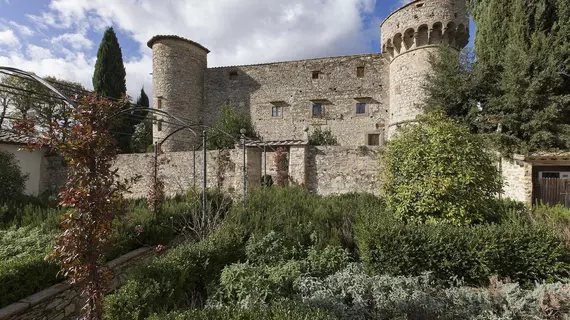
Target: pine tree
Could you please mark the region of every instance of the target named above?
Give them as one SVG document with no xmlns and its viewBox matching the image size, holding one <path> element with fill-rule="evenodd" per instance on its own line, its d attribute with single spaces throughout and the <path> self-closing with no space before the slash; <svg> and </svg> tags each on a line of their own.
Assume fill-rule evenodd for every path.
<svg viewBox="0 0 570 320">
<path fill-rule="evenodd" d="M 126 93 L 126 73 L 123 61 L 121 48 L 113 28 L 109 27 L 105 32 L 98 50 L 93 79 L 93 85 L 94 89 L 99 95 L 116 99 L 122 98 Z"/>
</svg>

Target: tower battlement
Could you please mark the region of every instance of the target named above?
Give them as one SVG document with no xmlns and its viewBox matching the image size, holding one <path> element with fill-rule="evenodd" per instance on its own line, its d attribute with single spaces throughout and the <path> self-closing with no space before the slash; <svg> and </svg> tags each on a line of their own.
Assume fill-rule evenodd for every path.
<svg viewBox="0 0 570 320">
<path fill-rule="evenodd" d="M 386 18 L 381 25 L 381 33 L 382 52 L 388 55 L 392 59 L 402 54 L 425 46 L 445 44 L 460 50 L 467 45 L 469 40 L 469 21 L 466 3 L 464 0 L 416 0 L 395 11 Z"/>
</svg>

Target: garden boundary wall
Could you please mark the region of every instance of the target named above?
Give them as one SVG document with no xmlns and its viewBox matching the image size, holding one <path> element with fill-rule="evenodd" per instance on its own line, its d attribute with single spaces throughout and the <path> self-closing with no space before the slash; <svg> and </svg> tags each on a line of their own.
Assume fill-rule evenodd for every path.
<svg viewBox="0 0 570 320">
<path fill-rule="evenodd" d="M 379 168 L 378 147 L 318 146 L 296 145 L 287 147 L 288 153 L 288 185 L 303 185 L 312 193 L 323 196 L 356 192 L 378 194 L 380 183 L 378 176 Z M 182 194 L 193 188 L 201 190 L 204 173 L 202 165 L 203 151 L 167 152 L 159 155 L 158 176 L 164 181 L 166 195 Z M 207 188 L 219 188 L 238 198 L 243 194 L 243 169 L 244 153 L 242 147 L 228 150 L 212 150 L 206 152 L 207 168 Z M 525 161 L 521 155 L 510 159 L 502 158 L 497 164 L 504 181 L 504 187 L 500 197 L 532 204 L 532 164 Z M 118 156 L 115 166 L 121 179 L 132 179 L 129 198 L 141 198 L 147 196 L 153 177 L 153 152 L 142 154 L 122 154 Z M 246 186 L 249 191 L 261 186 L 261 177 L 266 174 L 272 176 L 274 183 L 278 173 L 275 166 L 275 150 L 268 149 L 265 157 L 262 149 L 258 147 L 247 147 L 245 152 L 246 172 Z M 63 185 L 64 176 L 60 159 L 52 158 L 51 165 L 53 172 L 47 175 L 47 182 L 52 188 Z"/>
</svg>

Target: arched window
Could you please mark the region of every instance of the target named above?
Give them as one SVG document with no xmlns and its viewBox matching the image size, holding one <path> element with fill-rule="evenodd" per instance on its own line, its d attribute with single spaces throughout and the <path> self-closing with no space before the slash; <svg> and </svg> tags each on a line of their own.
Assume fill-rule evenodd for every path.
<svg viewBox="0 0 570 320">
<path fill-rule="evenodd" d="M 416 41 L 416 46 L 422 46 L 427 45 L 429 41 L 428 36 L 428 27 L 427 25 L 423 25 L 418 28 L 418 33 Z"/>
<path fill-rule="evenodd" d="M 404 34 L 404 45 L 406 50 L 407 50 L 411 49 L 414 44 L 415 41 L 414 36 L 415 38 L 415 33 L 414 29 L 408 29 Z"/>
<path fill-rule="evenodd" d="M 398 54 L 401 52 L 402 42 L 402 35 L 399 33 L 395 35 L 394 40 L 394 47 L 397 55 Z"/>
<path fill-rule="evenodd" d="M 434 24 L 431 32 L 429 38 L 429 44 L 440 44 L 442 40 L 442 23 L 438 22 Z"/>
</svg>

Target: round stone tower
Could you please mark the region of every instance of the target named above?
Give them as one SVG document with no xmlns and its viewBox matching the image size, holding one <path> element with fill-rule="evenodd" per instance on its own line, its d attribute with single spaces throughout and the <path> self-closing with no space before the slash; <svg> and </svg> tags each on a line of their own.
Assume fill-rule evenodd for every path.
<svg viewBox="0 0 570 320">
<path fill-rule="evenodd" d="M 385 19 L 381 26 L 381 34 L 382 52 L 390 60 L 390 86 L 389 90 L 390 108 L 389 126 L 387 132 L 388 137 L 392 136 L 399 126 L 404 123 L 415 119 L 417 115 L 422 113 L 421 106 L 424 95 L 422 88 L 426 73 L 430 72 L 429 54 L 437 52 L 437 48 L 443 43 L 459 51 L 469 43 L 469 21 L 466 0 L 416 0 L 400 8 Z"/>
<path fill-rule="evenodd" d="M 204 79 L 207 68 L 207 55 L 210 51 L 198 43 L 181 37 L 158 35 L 149 40 L 148 45 L 152 50 L 153 58 L 153 108 L 163 110 L 189 124 L 203 123 L 204 96 Z M 168 137 L 161 146 L 162 151 L 167 152 L 192 150 L 193 146 L 198 146 L 202 143 L 200 136 L 196 137 L 190 130 L 184 129 L 173 134 L 173 132 L 181 127 L 175 119 L 164 116 L 156 115 L 157 119 L 153 126 L 153 137 L 159 142 Z M 196 127 L 195 131 L 199 134 L 202 130 Z"/>
</svg>

